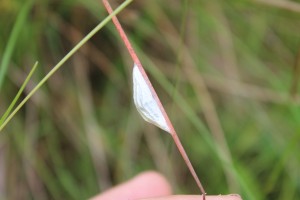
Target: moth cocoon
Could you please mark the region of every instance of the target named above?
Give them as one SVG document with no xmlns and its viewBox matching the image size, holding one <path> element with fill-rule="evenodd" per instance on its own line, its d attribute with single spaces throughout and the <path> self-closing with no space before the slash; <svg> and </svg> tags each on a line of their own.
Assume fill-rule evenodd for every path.
<svg viewBox="0 0 300 200">
<path fill-rule="evenodd" d="M 140 70 L 136 64 L 134 64 L 133 71 L 133 97 L 135 105 L 138 111 L 143 118 L 145 120 L 148 122 L 153 124 L 166 131 L 170 133 L 170 130 L 167 124 L 163 114 L 160 109 L 159 106 L 154 98 L 150 89 Z"/>
</svg>

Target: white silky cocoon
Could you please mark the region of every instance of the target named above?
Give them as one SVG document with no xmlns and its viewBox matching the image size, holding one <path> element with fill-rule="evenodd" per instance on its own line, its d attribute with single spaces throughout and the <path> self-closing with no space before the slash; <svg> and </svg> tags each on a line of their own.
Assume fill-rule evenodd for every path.
<svg viewBox="0 0 300 200">
<path fill-rule="evenodd" d="M 166 131 L 170 133 L 170 130 L 162 113 L 159 107 L 152 94 L 150 89 L 136 64 L 134 64 L 133 71 L 133 97 L 135 105 L 138 111 L 143 118 L 145 120 L 148 122 L 153 124 Z"/>
</svg>

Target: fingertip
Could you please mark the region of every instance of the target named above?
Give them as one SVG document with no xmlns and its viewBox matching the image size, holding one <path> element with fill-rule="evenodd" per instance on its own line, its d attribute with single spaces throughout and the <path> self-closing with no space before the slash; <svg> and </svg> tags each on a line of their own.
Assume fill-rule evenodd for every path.
<svg viewBox="0 0 300 200">
<path fill-rule="evenodd" d="M 91 200 L 105 200 L 120 199 L 118 200 L 125 199 L 133 199 L 148 198 L 152 198 L 162 196 L 166 196 L 171 195 L 172 191 L 169 183 L 165 177 L 161 174 L 157 172 L 153 171 L 147 171 L 141 173 L 134 177 L 130 180 L 108 190 L 92 198 Z"/>
<path fill-rule="evenodd" d="M 241 196 L 238 194 L 228 194 L 230 195 L 226 195 L 232 199 L 230 200 L 242 200 Z"/>
<path fill-rule="evenodd" d="M 134 178 L 137 182 L 146 183 L 143 185 L 141 185 L 142 188 L 146 190 L 150 188 L 152 189 L 150 190 L 156 191 L 157 194 L 164 195 L 171 195 L 172 193 L 171 185 L 170 184 L 165 177 L 161 173 L 154 171 L 147 171 L 139 174 Z"/>
<path fill-rule="evenodd" d="M 203 195 L 175 195 L 171 196 L 167 196 L 155 198 L 151 198 L 141 199 L 139 200 L 202 200 Z M 229 194 L 227 195 L 208 195 L 206 196 L 206 200 L 242 200 L 242 198 L 237 194 Z"/>
</svg>

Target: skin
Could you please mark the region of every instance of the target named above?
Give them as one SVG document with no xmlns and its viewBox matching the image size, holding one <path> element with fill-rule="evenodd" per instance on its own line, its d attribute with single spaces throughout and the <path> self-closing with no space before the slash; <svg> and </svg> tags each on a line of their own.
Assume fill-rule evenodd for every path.
<svg viewBox="0 0 300 200">
<path fill-rule="evenodd" d="M 172 190 L 170 185 L 164 176 L 154 171 L 147 171 L 149 172 L 144 172 L 138 175 L 132 179 L 128 181 L 110 189 L 90 199 L 91 200 L 140 200 L 177 200 L 202 200 L 202 195 L 172 195 Z M 209 195 L 206 196 L 206 200 L 241 200 L 241 196 L 234 194 L 228 195 L 217 195 L 213 196 Z"/>
</svg>

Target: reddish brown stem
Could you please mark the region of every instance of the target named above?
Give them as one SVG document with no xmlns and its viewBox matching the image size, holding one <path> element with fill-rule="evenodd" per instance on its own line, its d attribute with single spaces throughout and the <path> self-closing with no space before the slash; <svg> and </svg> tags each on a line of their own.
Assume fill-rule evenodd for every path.
<svg viewBox="0 0 300 200">
<path fill-rule="evenodd" d="M 115 15 L 112 19 L 118 31 L 134 62 L 138 67 L 150 89 L 153 96 L 159 107 L 161 112 L 162 112 L 165 119 L 170 130 L 170 133 L 176 145 L 188 168 L 196 182 L 200 190 L 203 195 L 203 200 L 205 200 L 206 193 L 188 157 L 185 151 L 175 130 L 158 97 L 140 61 L 132 46 L 125 33 L 123 29 L 116 16 Z M 103 0 L 103 4 L 104 4 L 109 14 L 113 12 L 112 8 L 107 0 Z"/>
<path fill-rule="evenodd" d="M 205 197 L 206 193 L 196 173 L 186 153 L 181 143 L 179 138 L 178 138 L 177 134 L 172 134 L 173 139 L 178 149 L 186 164 L 188 168 L 194 179 L 195 180 L 198 187 L 203 195 L 203 200 L 205 200 Z"/>
</svg>

